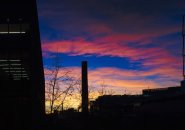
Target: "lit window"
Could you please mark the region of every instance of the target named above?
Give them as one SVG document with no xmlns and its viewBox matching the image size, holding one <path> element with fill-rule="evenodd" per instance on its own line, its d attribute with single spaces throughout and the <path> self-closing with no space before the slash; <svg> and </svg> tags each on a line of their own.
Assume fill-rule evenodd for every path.
<svg viewBox="0 0 185 130">
<path fill-rule="evenodd" d="M 8 61 L 12 61 L 17 62 L 21 60 L 10 60 Z"/>
<path fill-rule="evenodd" d="M 7 60 L 0 60 L 0 62 L 5 62 L 9 60 Z"/>
<path fill-rule="evenodd" d="M 20 66 L 22 64 L 10 64 L 13 66 Z"/>
<path fill-rule="evenodd" d="M 3 33 L 8 32 L 8 24 L 0 24 L 0 33 Z"/>
<path fill-rule="evenodd" d="M 12 32 L 20 32 L 21 30 L 21 28 L 19 24 L 9 24 L 9 33 Z"/>
<path fill-rule="evenodd" d="M 0 66 L 9 66 L 9 64 L 0 64 Z"/>
<path fill-rule="evenodd" d="M 29 29 L 29 25 L 27 24 L 0 24 L 0 34 L 22 34 L 27 33 L 25 32 Z"/>
</svg>

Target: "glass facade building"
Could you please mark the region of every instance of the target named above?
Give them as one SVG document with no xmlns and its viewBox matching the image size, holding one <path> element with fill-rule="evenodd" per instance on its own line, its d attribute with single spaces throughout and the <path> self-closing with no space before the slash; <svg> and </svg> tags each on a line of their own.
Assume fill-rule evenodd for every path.
<svg viewBox="0 0 185 130">
<path fill-rule="evenodd" d="M 37 9 L 36 4 L 36 0 L 1 0 L 0 3 L 0 83 L 0 101 L 1 105 L 0 110 L 1 112 L 0 121 L 2 124 L 0 128 L 7 129 L 17 129 L 22 130 L 35 129 L 41 127 L 42 122 L 44 118 L 45 110 L 45 103 L 44 76 L 42 58 L 40 38 L 38 20 Z"/>
</svg>

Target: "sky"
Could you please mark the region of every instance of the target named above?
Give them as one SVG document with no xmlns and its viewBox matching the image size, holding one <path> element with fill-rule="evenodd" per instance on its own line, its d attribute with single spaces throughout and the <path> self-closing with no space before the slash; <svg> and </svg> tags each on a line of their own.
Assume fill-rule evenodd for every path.
<svg viewBox="0 0 185 130">
<path fill-rule="evenodd" d="M 64 67 L 70 68 L 75 75 L 80 75 L 80 71 L 81 61 L 85 60 L 88 61 L 89 77 L 89 84 L 97 86 L 103 82 L 105 84 L 117 94 L 132 94 L 141 93 L 142 89 L 153 88 L 161 88 L 175 86 L 179 86 L 182 79 L 182 62 L 181 58 L 182 38 L 182 17 L 185 13 L 185 0 L 38 0 L 38 9 L 42 46 L 44 65 L 47 66 L 51 65 L 53 57 L 58 52 Z"/>
</svg>

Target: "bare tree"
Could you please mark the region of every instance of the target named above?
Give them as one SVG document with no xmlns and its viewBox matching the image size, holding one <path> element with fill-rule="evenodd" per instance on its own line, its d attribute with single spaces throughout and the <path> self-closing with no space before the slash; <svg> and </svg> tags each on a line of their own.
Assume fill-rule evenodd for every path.
<svg viewBox="0 0 185 130">
<path fill-rule="evenodd" d="M 53 59 L 54 63 L 52 66 L 46 67 L 45 68 L 46 87 L 46 101 L 48 106 L 49 104 L 49 112 L 52 113 L 56 110 L 62 110 L 63 112 L 64 106 L 64 102 L 66 99 L 66 97 L 71 96 L 74 91 L 74 86 L 78 83 L 75 79 L 75 78 L 70 75 L 71 71 L 69 69 L 65 69 L 67 68 L 61 66 L 61 63 L 59 55 L 57 54 Z"/>
<path fill-rule="evenodd" d="M 106 85 L 104 81 L 100 83 L 98 91 L 99 96 L 108 95 L 113 95 L 114 93 L 115 92 L 111 89 L 110 89 L 108 85 Z"/>
<path fill-rule="evenodd" d="M 101 96 L 106 95 L 106 89 L 107 85 L 103 82 L 101 82 L 99 86 L 100 87 L 98 91 L 100 97 Z"/>
<path fill-rule="evenodd" d="M 75 87 L 75 91 L 76 93 L 74 98 L 79 102 L 78 108 L 78 112 L 80 110 L 82 106 L 81 107 L 82 103 L 81 100 L 82 102 L 82 97 L 81 96 L 82 92 L 81 79 L 79 78 L 77 82 L 78 82 L 76 86 Z M 91 84 L 88 86 L 88 93 L 89 103 L 92 99 L 93 101 L 97 96 L 94 94 L 98 92 L 97 91 L 95 87 Z"/>
<path fill-rule="evenodd" d="M 56 107 L 56 108 L 54 109 L 59 110 L 63 111 L 64 109 L 64 102 L 68 96 L 72 97 L 74 94 L 75 86 L 78 85 L 78 80 L 77 82 L 76 78 L 72 77 L 67 77 L 69 78 L 65 81 L 64 82 L 64 83 L 66 86 L 65 90 L 62 91 L 61 95 L 63 95 L 60 100 L 60 102 Z"/>
</svg>

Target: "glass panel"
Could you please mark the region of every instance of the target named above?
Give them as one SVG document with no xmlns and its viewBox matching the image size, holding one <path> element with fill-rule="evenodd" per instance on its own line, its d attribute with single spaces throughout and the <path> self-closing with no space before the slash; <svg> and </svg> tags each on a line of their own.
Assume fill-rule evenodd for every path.
<svg viewBox="0 0 185 130">
<path fill-rule="evenodd" d="M 9 33 L 20 33 L 21 28 L 20 24 L 9 24 Z"/>
<path fill-rule="evenodd" d="M 6 24 L 0 24 L 0 34 L 6 34 L 10 33 L 11 34 L 24 33 L 28 32 L 29 28 L 29 25 L 27 24 L 8 24 L 10 25 Z"/>
<path fill-rule="evenodd" d="M 28 32 L 29 28 L 29 25 L 27 24 L 22 24 L 21 26 L 22 30 L 21 28 L 22 32 Z"/>
<path fill-rule="evenodd" d="M 0 24 L 0 34 L 4 33 L 8 33 L 8 24 Z"/>
</svg>

